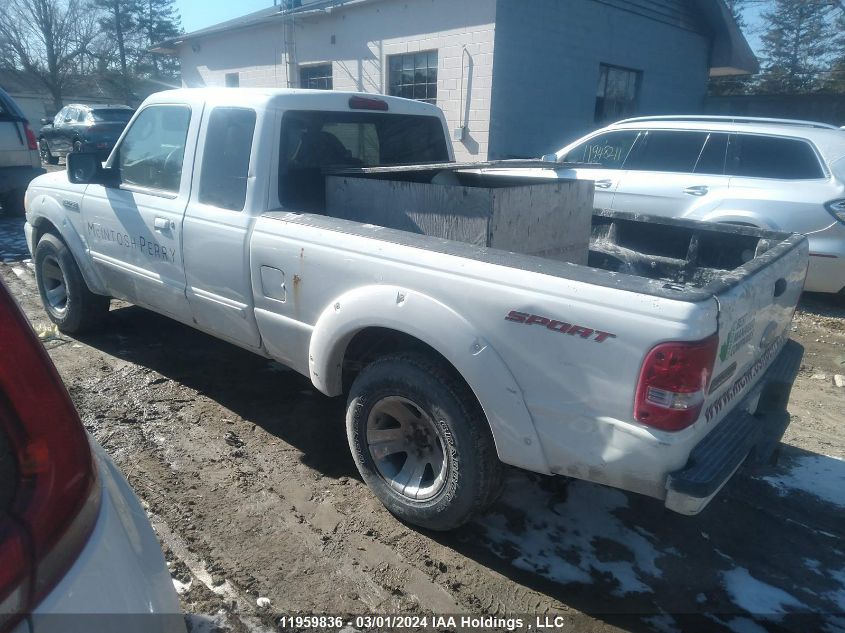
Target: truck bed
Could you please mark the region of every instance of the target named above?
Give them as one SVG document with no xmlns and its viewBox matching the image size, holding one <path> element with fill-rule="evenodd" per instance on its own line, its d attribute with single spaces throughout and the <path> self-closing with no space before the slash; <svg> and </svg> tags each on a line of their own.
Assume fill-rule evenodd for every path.
<svg viewBox="0 0 845 633">
<path fill-rule="evenodd" d="M 638 215 L 617 211 L 597 210 L 593 212 L 588 265 L 586 266 L 491 248 L 317 214 L 276 210 L 267 212 L 263 216 L 343 233 L 382 240 L 397 244 L 562 278 L 669 299 L 691 302 L 704 301 L 734 286 L 789 252 L 804 240 L 803 236 L 740 226 L 711 224 L 688 220 Z"/>
<path fill-rule="evenodd" d="M 735 225 L 703 223 L 696 221 L 598 209 L 593 210 L 588 250 L 584 257 L 572 257 L 569 261 L 528 250 L 516 252 L 469 243 L 460 237 L 449 239 L 419 234 L 418 230 L 397 230 L 384 225 L 386 215 L 391 208 L 375 210 L 361 222 L 349 222 L 341 217 L 333 217 L 325 224 L 315 216 L 305 221 L 347 232 L 463 257 L 649 295 L 694 302 L 702 301 L 729 289 L 788 252 L 803 240 L 803 236 Z M 338 177 L 388 181 L 392 183 L 411 183 L 416 187 L 445 182 L 472 192 L 474 188 L 542 187 L 562 180 L 496 174 L 482 169 L 535 167 L 543 161 L 499 161 L 477 164 L 453 163 L 325 170 L 328 194 Z M 464 210 L 455 210 L 454 216 L 465 214 Z M 393 224 L 405 229 L 408 222 Z M 486 245 L 496 244 L 489 238 Z"/>
</svg>

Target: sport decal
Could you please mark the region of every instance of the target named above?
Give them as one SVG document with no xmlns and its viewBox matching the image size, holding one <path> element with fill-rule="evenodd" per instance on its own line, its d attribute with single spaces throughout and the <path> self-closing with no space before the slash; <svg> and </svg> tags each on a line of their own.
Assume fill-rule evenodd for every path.
<svg viewBox="0 0 845 633">
<path fill-rule="evenodd" d="M 591 340 L 598 343 L 602 343 L 611 338 L 616 338 L 615 334 L 584 326 L 572 324 L 567 322 L 542 316 L 515 311 L 511 311 L 505 318 L 505 320 L 529 326 L 535 325 L 544 327 L 548 330 L 558 333 L 565 334 Z"/>
</svg>

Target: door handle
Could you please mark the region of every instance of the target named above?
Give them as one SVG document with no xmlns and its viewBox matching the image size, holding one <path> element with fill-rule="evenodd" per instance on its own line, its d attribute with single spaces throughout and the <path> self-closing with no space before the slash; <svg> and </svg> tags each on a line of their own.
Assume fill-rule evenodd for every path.
<svg viewBox="0 0 845 633">
<path fill-rule="evenodd" d="M 599 180 L 594 182 L 595 188 L 602 189 L 610 189 L 613 185 L 613 181 L 609 179 Z"/>
<path fill-rule="evenodd" d="M 157 217 L 154 220 L 154 229 L 162 231 L 168 230 L 171 228 L 171 224 L 169 220 L 165 218 Z"/>
<path fill-rule="evenodd" d="M 706 195 L 709 191 L 709 187 L 702 185 L 698 186 L 692 186 L 684 189 L 683 193 L 694 196 L 702 196 Z"/>
</svg>

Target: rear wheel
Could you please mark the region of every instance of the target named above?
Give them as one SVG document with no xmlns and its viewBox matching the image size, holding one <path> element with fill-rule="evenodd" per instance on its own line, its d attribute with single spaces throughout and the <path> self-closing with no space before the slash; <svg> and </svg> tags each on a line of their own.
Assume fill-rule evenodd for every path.
<svg viewBox="0 0 845 633">
<path fill-rule="evenodd" d="M 61 331 L 72 334 L 80 333 L 99 323 L 108 311 L 109 305 L 109 298 L 92 293 L 88 288 L 71 253 L 65 244 L 55 235 L 47 233 L 39 241 L 35 251 L 34 260 L 37 284 L 44 307 L 49 317 Z"/>
<path fill-rule="evenodd" d="M 54 156 L 51 152 L 46 140 L 42 138 L 39 141 L 39 150 L 42 161 L 47 164 L 54 165 L 58 164 L 58 157 Z"/>
<path fill-rule="evenodd" d="M 381 358 L 366 367 L 354 381 L 349 397 L 347 412 L 347 435 L 356 464 L 365 482 L 390 512 L 409 523 L 433 530 L 448 530 L 460 526 L 495 500 L 501 488 L 503 467 L 497 456 L 488 424 L 472 392 L 443 362 L 424 354 L 406 353 Z"/>
</svg>

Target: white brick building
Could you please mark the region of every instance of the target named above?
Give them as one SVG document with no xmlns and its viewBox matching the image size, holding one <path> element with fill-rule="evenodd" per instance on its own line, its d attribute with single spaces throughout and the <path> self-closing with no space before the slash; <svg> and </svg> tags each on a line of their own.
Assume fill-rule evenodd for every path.
<svg viewBox="0 0 845 633">
<path fill-rule="evenodd" d="M 153 50 L 180 56 L 184 86 L 316 87 L 393 94 L 432 101 L 444 111 L 451 129 L 464 129 L 454 148 L 458 161 L 539 154 L 558 148 L 576 134 L 601 123 L 596 87 L 608 82 L 608 72 L 627 79 L 630 95 L 600 99 L 609 113 L 655 112 L 699 109 L 709 74 L 741 74 L 755 69 L 756 61 L 730 18 L 722 0 L 283 0 L 283 4 L 167 41 Z"/>
</svg>

